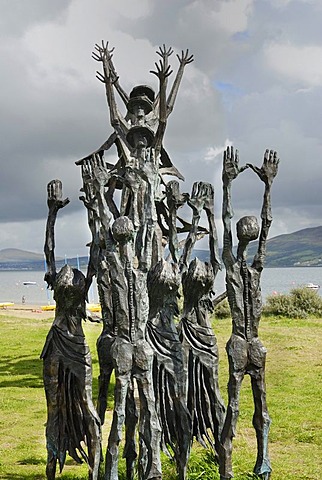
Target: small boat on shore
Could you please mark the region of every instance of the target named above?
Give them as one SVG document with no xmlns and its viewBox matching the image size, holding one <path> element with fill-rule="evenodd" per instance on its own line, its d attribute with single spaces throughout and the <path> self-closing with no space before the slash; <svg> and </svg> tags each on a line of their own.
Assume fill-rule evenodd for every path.
<svg viewBox="0 0 322 480">
<path fill-rule="evenodd" d="M 0 309 L 4 309 L 8 307 L 14 306 L 14 303 L 12 302 L 1 302 L 0 305 Z"/>
<path fill-rule="evenodd" d="M 91 311 L 92 312 L 99 312 L 101 311 L 101 307 L 100 304 L 87 304 L 87 310 Z M 56 305 L 43 305 L 45 306 L 41 306 L 41 310 L 44 311 L 53 311 L 56 309 Z M 1 303 L 0 305 L 1 307 Z"/>
<path fill-rule="evenodd" d="M 37 282 L 33 281 L 25 281 L 24 280 L 23 285 L 27 286 L 32 285 L 37 285 Z"/>
<path fill-rule="evenodd" d="M 101 310 L 101 306 L 98 302 L 98 304 L 87 304 L 86 308 L 91 312 L 100 312 Z"/>
<path fill-rule="evenodd" d="M 41 310 L 44 311 L 52 311 L 56 309 L 56 305 L 44 305 L 46 306 L 41 306 Z"/>
<path fill-rule="evenodd" d="M 305 288 L 309 288 L 308 289 L 316 291 L 319 290 L 320 286 L 320 285 L 312 283 L 307 283 L 305 286 Z"/>
</svg>

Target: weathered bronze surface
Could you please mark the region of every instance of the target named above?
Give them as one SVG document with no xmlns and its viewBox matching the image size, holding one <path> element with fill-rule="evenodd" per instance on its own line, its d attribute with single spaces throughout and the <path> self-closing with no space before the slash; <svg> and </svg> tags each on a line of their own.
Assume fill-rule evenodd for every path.
<svg viewBox="0 0 322 480">
<path fill-rule="evenodd" d="M 255 408 L 254 412 L 253 421 L 257 439 L 257 458 L 254 471 L 260 478 L 269 479 L 271 469 L 268 451 L 268 434 L 270 423 L 266 401 L 265 376 L 265 367 L 266 351 L 258 336 L 258 329 L 262 308 L 260 279 L 264 264 L 267 237 L 272 222 L 270 193 L 273 180 L 277 173 L 279 161 L 275 152 L 266 150 L 262 167 L 258 168 L 250 164 L 239 168 L 238 152 L 231 147 L 225 151 L 224 156 L 222 179 L 223 183 L 223 203 L 222 216 L 224 227 L 223 259 L 226 271 L 226 280 L 227 292 L 232 318 L 232 334 L 226 346 L 229 364 L 228 401 L 226 416 L 221 438 L 222 450 L 222 458 L 220 464 L 220 472 L 222 480 L 233 478 L 232 467 L 232 441 L 236 431 L 236 427 L 239 411 L 239 396 L 241 384 L 246 373 L 250 375 Z M 232 232 L 231 221 L 233 214 L 231 199 L 231 189 L 232 181 L 247 167 L 251 168 L 265 184 L 261 218 L 262 222 L 260 230 L 256 217 L 250 216 L 241 218 L 237 224 L 238 249 L 236 257 L 233 253 Z M 247 262 L 247 247 L 250 241 L 256 240 L 259 236 L 258 250 L 250 266 Z"/>
<path fill-rule="evenodd" d="M 96 46 L 92 57 L 103 66 L 97 77 L 105 86 L 110 122 L 113 132 L 99 148 L 76 163 L 81 166 L 83 196 L 79 197 L 86 207 L 91 235 L 90 256 L 86 277 L 66 266 L 56 275 L 54 256 L 54 224 L 58 210 L 69 202 L 62 199 L 61 183 L 55 180 L 48 185 L 49 210 L 45 248 L 48 270 L 46 277 L 48 285 L 54 289 L 57 307 L 55 320 L 44 347 L 44 377 L 48 408 L 47 441 L 48 455 L 47 478 L 54 479 L 57 458 L 62 468 L 67 450 L 76 460 L 80 454 L 89 464 L 89 478 L 97 478 L 100 459 L 100 423 L 104 424 L 110 375 L 115 374 L 113 421 L 108 435 L 104 472 L 104 480 L 117 480 L 120 442 L 125 428 L 125 444 L 123 454 L 126 460 L 127 479 L 133 479 L 137 469 L 139 480 L 158 480 L 162 478 L 160 454 L 161 448 L 175 461 L 179 480 L 186 480 L 191 445 L 194 439 L 213 450 L 222 480 L 232 478 L 232 440 L 235 435 L 240 387 L 245 374 L 251 375 L 255 409 L 253 421 L 257 438 L 257 458 L 254 472 L 262 479 L 268 480 L 271 470 L 268 452 L 268 433 L 270 422 L 266 404 L 265 381 L 265 349 L 257 336 L 261 310 L 260 279 L 266 253 L 266 242 L 272 219 L 270 191 L 278 166 L 276 152 L 266 151 L 261 169 L 250 164 L 239 168 L 238 155 L 230 146 L 224 153 L 223 176 L 223 208 L 224 240 L 222 257 L 226 272 L 227 292 L 214 298 L 214 282 L 221 265 L 214 211 L 214 188 L 209 182 L 194 182 L 191 194 L 181 192 L 179 182 L 185 179 L 174 165 L 163 145 L 168 117 L 173 109 L 185 67 L 194 60 L 188 50 L 177 56 L 179 67 L 169 93 L 166 88 L 172 71 L 169 61 L 173 51 L 164 45 L 156 52 L 160 58 L 151 72 L 160 81 L 157 94 L 149 85 L 136 85 L 129 94 L 122 88 L 112 59 L 114 51 L 103 42 Z M 255 217 L 244 217 L 237 224 L 238 247 L 236 257 L 233 252 L 231 182 L 246 168 L 252 169 L 265 184 L 261 230 Z M 92 404 L 90 357 L 80 322 L 85 316 L 85 298 L 95 275 L 102 312 L 102 331 L 97 341 L 100 372 L 97 414 Z M 219 390 L 217 341 L 208 314 L 227 295 L 231 310 L 232 334 L 227 346 L 229 365 L 228 404 L 226 408 Z M 209 262 L 192 257 L 196 242 L 204 236 L 208 236 Z M 246 262 L 247 244 L 259 236 L 258 251 L 251 265 Z M 107 162 L 103 154 L 114 146 L 117 150 L 114 163 Z M 79 397 L 72 398 L 70 378 L 79 384 Z M 68 402 L 58 403 L 57 388 L 64 388 Z M 64 420 L 63 446 L 56 439 L 61 425 L 60 415 Z M 86 434 L 88 456 L 79 444 Z M 126 113 L 120 113 L 117 95 L 125 106 Z M 70 337 L 71 347 L 66 347 L 64 334 Z M 182 292 L 183 306 L 180 312 L 178 302 Z M 76 439 L 68 436 L 70 431 L 79 433 Z M 186 214 L 179 216 L 179 210 L 185 205 Z M 82 416 L 72 414 L 75 410 L 85 412 Z"/>
<path fill-rule="evenodd" d="M 58 211 L 69 203 L 69 198 L 63 200 L 62 193 L 62 183 L 58 180 L 53 180 L 47 185 L 49 210 L 46 230 L 45 251 L 47 267 L 45 278 L 49 287 L 53 289 L 56 303 L 55 318 L 46 340 L 41 356 L 43 360 L 43 374 L 47 405 L 46 443 L 47 447 L 47 459 L 46 474 L 48 480 L 55 479 L 57 460 L 61 471 L 64 466 L 67 452 L 78 464 L 84 460 L 89 464 L 89 479 L 96 480 L 98 477 L 101 453 L 100 432 L 100 421 L 92 401 L 92 378 L 91 357 L 82 327 L 82 320 L 86 318 L 85 301 L 87 292 L 85 275 L 78 270 L 66 265 L 57 273 L 55 263 L 55 248 L 54 231 L 55 223 Z M 87 452 L 83 445 L 84 441 L 87 446 Z"/>
</svg>

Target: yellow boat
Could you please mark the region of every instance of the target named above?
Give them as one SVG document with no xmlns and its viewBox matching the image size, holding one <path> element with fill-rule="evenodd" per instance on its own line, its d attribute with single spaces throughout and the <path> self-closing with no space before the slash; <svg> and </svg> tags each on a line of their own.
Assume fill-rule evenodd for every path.
<svg viewBox="0 0 322 480">
<path fill-rule="evenodd" d="M 98 302 L 98 304 L 87 304 L 87 310 L 91 311 L 92 312 L 100 312 L 101 310 L 101 306 Z"/>
<path fill-rule="evenodd" d="M 0 308 L 2 308 L 2 309 L 7 307 L 14 306 L 14 303 L 12 302 L 1 302 L 0 304 Z"/>
<path fill-rule="evenodd" d="M 101 307 L 100 304 L 88 304 L 86 308 L 90 311 L 93 312 L 99 312 L 101 311 Z M 44 305 L 46 306 L 41 306 L 41 309 L 44 311 L 52 311 L 56 309 L 56 306 L 54 305 Z M 9 303 L 5 305 L 14 305 Z M 0 307 L 1 309 L 1 305 L 0 303 Z"/>
<path fill-rule="evenodd" d="M 44 305 L 46 306 L 41 306 L 41 310 L 46 311 L 52 311 L 56 309 L 56 306 L 54 305 Z"/>
</svg>

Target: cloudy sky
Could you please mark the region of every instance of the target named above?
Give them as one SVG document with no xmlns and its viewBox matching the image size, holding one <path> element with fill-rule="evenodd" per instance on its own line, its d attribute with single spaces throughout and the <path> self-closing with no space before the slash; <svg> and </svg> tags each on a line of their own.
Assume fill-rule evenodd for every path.
<svg viewBox="0 0 322 480">
<path fill-rule="evenodd" d="M 187 67 L 174 111 L 170 116 L 164 144 L 174 163 L 187 178 L 181 189 L 188 192 L 194 180 L 212 181 L 215 185 L 217 225 L 221 233 L 221 169 L 223 148 L 231 144 L 239 149 L 241 163 L 251 162 L 260 165 L 266 148 L 277 150 L 281 166 L 272 191 L 274 221 L 271 231 L 272 236 L 322 224 L 321 174 L 322 154 L 322 5 L 320 0 L 54 0 L 0 0 L 0 48 L 1 100 L 0 249 L 13 247 L 42 253 L 47 210 L 46 201 L 46 185 L 51 179 L 61 178 L 65 194 L 72 201 L 60 214 L 57 224 L 57 255 L 86 255 L 86 244 L 90 239 L 84 207 L 78 199 L 81 182 L 80 172 L 75 161 L 97 148 L 111 132 L 103 85 L 94 76 L 99 65 L 90 57 L 95 44 L 107 39 L 115 48 L 114 61 L 122 86 L 129 92 L 134 85 L 142 83 L 157 87 L 156 78 L 149 73 L 158 57 L 155 53 L 159 45 L 172 46 L 176 54 L 188 48 L 196 60 Z M 259 215 L 263 190 L 261 182 L 250 170 L 238 178 L 232 194 L 236 219 L 245 214 Z M 175 73 L 178 62 L 173 54 L 171 60 Z"/>
</svg>

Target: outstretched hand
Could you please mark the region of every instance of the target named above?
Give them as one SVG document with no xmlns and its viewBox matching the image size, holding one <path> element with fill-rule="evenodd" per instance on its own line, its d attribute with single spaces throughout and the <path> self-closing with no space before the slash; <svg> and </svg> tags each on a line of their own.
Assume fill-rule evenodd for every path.
<svg viewBox="0 0 322 480">
<path fill-rule="evenodd" d="M 243 171 L 249 166 L 247 165 L 239 167 L 239 155 L 238 150 L 235 150 L 235 154 L 232 146 L 227 148 L 224 152 L 223 161 L 223 168 L 222 177 L 224 184 L 231 182 Z"/>
<path fill-rule="evenodd" d="M 180 190 L 178 181 L 174 180 L 167 182 L 166 189 L 167 203 L 170 210 L 174 211 L 178 210 L 181 206 L 183 206 L 187 199 L 188 195 L 185 193 L 180 193 Z"/>
<path fill-rule="evenodd" d="M 267 186 L 272 184 L 273 180 L 277 174 L 278 170 L 279 159 L 277 157 L 277 152 L 275 151 L 266 149 L 264 156 L 262 167 L 260 168 L 251 164 L 247 164 L 248 167 L 252 169 Z"/>
<path fill-rule="evenodd" d="M 187 204 L 192 208 L 195 213 L 199 215 L 204 208 L 209 206 L 213 201 L 214 197 L 214 193 L 212 185 L 210 183 L 202 182 L 194 182 L 191 195 L 189 198 Z"/>
<path fill-rule="evenodd" d="M 162 47 L 160 46 L 158 51 L 155 52 L 164 60 L 166 60 L 172 55 L 173 51 L 171 47 L 169 47 L 167 51 L 166 47 L 164 43 Z"/>
<path fill-rule="evenodd" d="M 166 78 L 170 76 L 172 72 L 171 67 L 170 65 L 167 65 L 167 63 L 164 58 L 163 59 L 159 61 L 159 63 L 155 62 L 156 71 L 152 71 L 152 69 L 150 72 L 158 77 L 161 83 L 163 83 L 166 79 Z"/>
<path fill-rule="evenodd" d="M 189 57 L 189 50 L 187 49 L 185 53 L 182 49 L 181 56 L 181 58 L 177 53 L 177 57 L 180 63 L 180 66 L 184 66 L 188 64 L 193 62 L 194 60 L 193 55 L 190 55 Z"/>
<path fill-rule="evenodd" d="M 94 154 L 91 161 L 92 171 L 94 186 L 99 189 L 100 188 L 105 187 L 108 183 L 111 177 L 111 175 L 102 156 L 98 154 Z"/>
<path fill-rule="evenodd" d="M 95 189 L 99 190 L 101 187 L 105 187 L 108 183 L 111 177 L 111 175 L 107 167 L 102 155 L 97 153 L 92 155 L 89 159 L 85 161 L 82 167 L 82 174 L 84 186 L 83 191 L 87 191 L 92 193 L 93 196 Z"/>
<path fill-rule="evenodd" d="M 47 204 L 49 209 L 57 211 L 65 206 L 71 201 L 67 198 L 63 200 L 62 189 L 62 183 L 61 181 L 56 179 L 48 183 L 47 188 Z"/>
<path fill-rule="evenodd" d="M 82 176 L 83 182 L 83 186 L 80 191 L 85 193 L 83 195 L 78 198 L 83 202 L 85 207 L 89 209 L 94 210 L 95 200 L 96 200 L 95 195 L 91 170 L 92 170 L 90 160 L 89 158 L 85 159 L 81 167 Z"/>
<path fill-rule="evenodd" d="M 102 62 L 105 60 L 110 61 L 112 58 L 112 54 L 114 50 L 114 46 L 112 49 L 108 50 L 108 43 L 107 41 L 105 45 L 103 40 L 102 42 L 102 46 L 95 44 L 95 48 L 96 52 L 92 52 L 92 58 L 96 60 L 96 61 L 100 61 Z"/>
<path fill-rule="evenodd" d="M 117 77 L 113 66 L 112 59 L 114 48 L 108 50 L 108 41 L 104 45 L 104 41 L 102 41 L 102 46 L 95 44 L 95 50 L 97 51 L 92 52 L 92 58 L 97 61 L 102 62 L 104 67 L 104 75 L 97 71 L 95 77 L 103 83 L 107 83 L 108 79 L 114 82 L 117 80 Z"/>
</svg>

